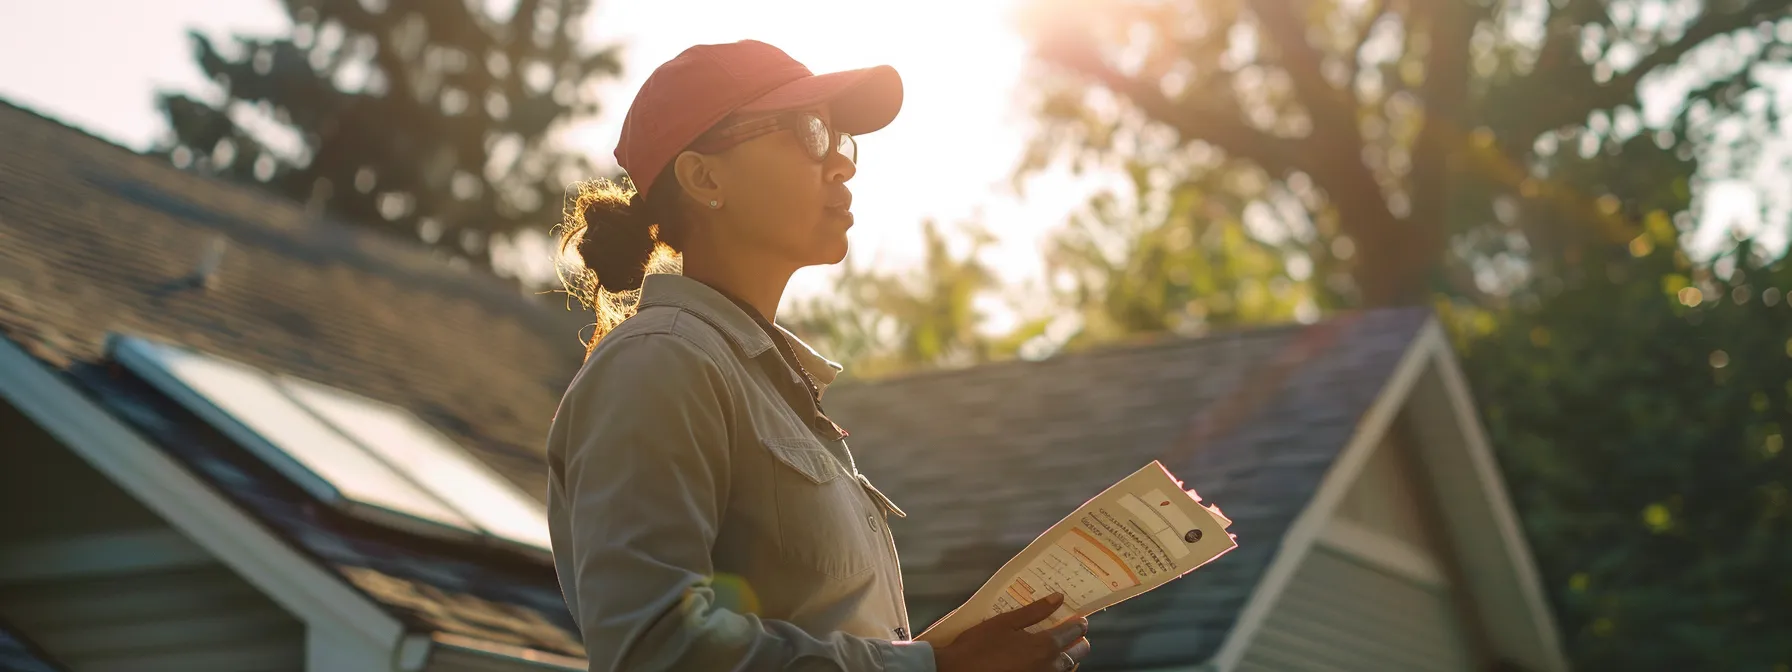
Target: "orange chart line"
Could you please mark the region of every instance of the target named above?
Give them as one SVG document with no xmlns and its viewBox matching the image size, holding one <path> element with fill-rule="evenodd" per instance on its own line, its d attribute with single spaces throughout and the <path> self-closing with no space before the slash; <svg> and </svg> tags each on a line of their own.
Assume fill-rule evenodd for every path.
<svg viewBox="0 0 1792 672">
<path fill-rule="evenodd" d="M 1090 558 L 1081 550 L 1077 549 L 1072 552 L 1074 556 L 1083 564 L 1084 568 L 1098 574 L 1103 578 L 1109 577 L 1109 572 L 1097 566 L 1094 560 Z"/>
<path fill-rule="evenodd" d="M 1135 586 L 1141 582 L 1127 564 L 1110 549 L 1096 540 L 1084 530 L 1072 528 L 1072 531 L 1082 537 L 1091 544 L 1100 549 L 1114 561 L 1126 574 L 1133 582 Z"/>
</svg>

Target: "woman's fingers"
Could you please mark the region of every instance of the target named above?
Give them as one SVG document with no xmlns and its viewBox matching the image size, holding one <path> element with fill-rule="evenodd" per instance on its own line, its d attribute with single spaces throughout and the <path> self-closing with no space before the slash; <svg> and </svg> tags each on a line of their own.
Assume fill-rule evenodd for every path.
<svg viewBox="0 0 1792 672">
<path fill-rule="evenodd" d="M 1088 632 L 1088 622 L 1086 618 L 1074 618 L 1046 631 L 1050 638 L 1053 645 L 1053 651 L 1064 651 Z"/>
<path fill-rule="evenodd" d="M 1059 672 L 1069 672 L 1079 666 L 1083 659 L 1088 655 L 1090 648 L 1088 640 L 1080 638 L 1056 656 L 1055 669 Z"/>
<path fill-rule="evenodd" d="M 1051 669 L 1066 672 L 1075 667 L 1080 658 L 1075 650 L 1087 651 L 1087 642 L 1082 636 L 1087 633 L 1088 621 L 1084 618 L 1078 617 L 1036 635 L 1035 641 L 1040 648 L 1039 660 L 1048 661 Z"/>
<path fill-rule="evenodd" d="M 976 627 L 986 627 L 998 630 L 1020 630 L 1047 619 L 1063 601 L 1062 594 L 1054 593 L 1034 602 L 1013 610 L 992 617 Z"/>
<path fill-rule="evenodd" d="M 1086 658 L 1090 651 L 1090 642 L 1085 638 L 1080 638 L 1064 651 L 1069 654 L 1071 658 L 1079 662 Z"/>
</svg>

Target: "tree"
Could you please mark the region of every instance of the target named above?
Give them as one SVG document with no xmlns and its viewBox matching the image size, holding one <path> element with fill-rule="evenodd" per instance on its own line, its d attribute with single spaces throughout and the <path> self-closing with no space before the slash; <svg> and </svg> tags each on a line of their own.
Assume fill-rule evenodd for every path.
<svg viewBox="0 0 1792 672">
<path fill-rule="evenodd" d="M 1556 0 L 1549 2 L 1445 0 L 1185 0 L 1032 0 L 1026 25 L 1043 67 L 1039 112 L 1046 125 L 1028 167 L 1068 155 L 1079 164 L 1147 172 L 1159 194 L 1230 192 L 1232 217 L 1242 216 L 1242 205 L 1257 204 L 1296 234 L 1263 242 L 1306 258 L 1320 284 L 1314 296 L 1348 305 L 1422 304 L 1436 291 L 1476 297 L 1505 289 L 1489 257 L 1515 257 L 1526 273 L 1571 263 L 1591 245 L 1622 243 L 1637 235 L 1636 219 L 1604 184 L 1565 183 L 1546 170 L 1549 157 L 1577 147 L 1585 154 L 1636 149 L 1685 154 L 1703 144 L 1728 143 L 1741 160 L 1752 148 L 1731 132 L 1738 119 L 1757 128 L 1773 123 L 1755 86 L 1760 64 L 1786 62 L 1792 27 L 1784 21 L 1792 0 Z M 1700 83 L 1666 120 L 1645 125 L 1639 92 L 1671 71 Z"/>
<path fill-rule="evenodd" d="M 978 256 L 994 239 L 986 230 L 972 223 L 957 228 L 970 245 L 963 253 L 954 253 L 947 236 L 934 221 L 923 223 L 924 258 L 919 265 L 902 271 L 884 272 L 862 269 L 851 258 L 843 265 L 833 293 L 798 302 L 782 321 L 828 355 L 850 362 L 849 374 L 863 378 L 919 369 L 962 366 L 1016 355 L 1026 341 L 1044 330 L 1046 319 L 1025 320 L 1008 334 L 992 336 L 983 332 L 983 321 L 988 317 L 977 304 L 980 299 L 993 297 L 998 281 Z"/>
<path fill-rule="evenodd" d="M 1170 188 L 1163 198 L 1153 198 L 1155 188 L 1147 171 L 1131 171 L 1132 191 L 1124 196 L 1105 194 L 1096 196 L 1087 211 L 1074 216 L 1067 226 L 1049 236 L 1046 251 L 1046 273 L 1057 280 L 1058 301 L 1074 310 L 1081 322 L 1073 337 L 1055 345 L 1070 349 L 1136 334 L 1166 332 L 1193 335 L 1219 325 L 1277 322 L 1316 318 L 1321 299 L 1309 279 L 1312 267 L 1301 257 L 1290 256 L 1264 232 L 1255 233 L 1239 213 L 1247 207 L 1225 189 L 1212 183 L 1224 176 L 1213 172 Z"/>
<path fill-rule="evenodd" d="M 1578 669 L 1774 669 L 1792 662 L 1792 557 L 1792 454 L 1784 450 L 1792 414 L 1792 265 L 1745 240 L 1714 266 L 1689 263 L 1667 221 L 1659 219 L 1629 252 L 1597 260 L 1605 272 L 1580 274 L 1531 307 L 1445 312 L 1455 323 L 1467 370 L 1557 613 L 1571 657 Z"/>
<path fill-rule="evenodd" d="M 1171 262 L 1180 274 L 1215 268 L 1247 277 L 1211 281 L 1194 299 L 1237 298 L 1244 279 L 1306 281 L 1305 295 L 1322 308 L 1437 302 L 1453 331 L 1575 662 L 1580 669 L 1769 669 L 1792 661 L 1787 496 L 1792 473 L 1782 449 L 1792 407 L 1791 261 L 1750 241 L 1712 260 L 1685 250 L 1700 182 L 1746 167 L 1779 119 L 1756 66 L 1786 59 L 1785 2 L 1319 2 L 1109 2 L 1093 13 L 1072 3 L 1041 1 L 1032 29 L 1048 70 L 1040 111 L 1047 124 L 1030 166 L 1067 154 L 1089 169 L 1125 171 L 1133 188 L 1093 204 L 1065 235 L 1089 240 L 1078 226 L 1130 242 L 1128 264 L 1070 261 L 1083 306 L 1125 331 L 1159 331 L 1206 318 L 1178 306 L 1171 272 L 1141 273 Z M 1645 120 L 1637 90 L 1671 70 L 1691 83 L 1685 97 Z M 1180 260 L 1154 252 L 1154 241 L 1193 231 L 1197 252 Z M 1249 240 L 1206 235 L 1243 226 Z M 1279 266 L 1252 261 L 1278 254 L 1289 262 Z M 1784 212 L 1762 218 L 1785 227 Z"/>
<path fill-rule="evenodd" d="M 596 113 L 594 81 L 619 71 L 615 51 L 583 47 L 579 25 L 590 4 L 587 0 L 518 0 L 508 20 L 488 15 L 482 3 L 459 0 L 282 0 L 293 24 L 290 34 L 272 38 L 235 36 L 233 49 L 220 49 L 201 33 L 191 34 L 198 64 L 219 88 L 200 96 L 166 91 L 159 101 L 172 130 L 172 139 L 158 151 L 178 165 L 258 185 L 353 222 L 420 239 L 458 258 L 489 264 L 492 237 L 550 225 L 558 218 L 565 185 L 596 173 L 582 157 L 553 147 L 553 132 L 571 117 Z"/>
</svg>

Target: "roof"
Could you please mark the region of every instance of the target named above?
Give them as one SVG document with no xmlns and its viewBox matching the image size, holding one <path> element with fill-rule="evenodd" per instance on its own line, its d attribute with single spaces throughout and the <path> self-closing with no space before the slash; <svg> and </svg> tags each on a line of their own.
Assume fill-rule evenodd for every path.
<svg viewBox="0 0 1792 672">
<path fill-rule="evenodd" d="M 1425 310 L 1384 310 L 1349 314 L 1316 325 L 1274 328 L 1098 350 L 1036 362 L 1014 362 L 829 388 L 825 405 L 846 429 L 857 465 L 909 515 L 891 524 L 901 550 L 911 618 L 919 629 L 963 602 L 1000 566 L 1050 525 L 1107 486 L 1156 458 L 1232 520 L 1239 548 L 1164 588 L 1123 603 L 1092 619 L 1090 669 L 1195 664 L 1208 660 L 1220 646 L 1291 526 L 1430 315 Z"/>
<path fill-rule="evenodd" d="M 285 372 L 405 407 L 447 434 L 476 457 L 539 498 L 546 498 L 541 452 L 557 400 L 584 355 L 577 333 L 590 320 L 531 297 L 502 280 L 456 268 L 413 244 L 307 216 L 299 206 L 250 188 L 181 171 L 22 109 L 0 103 L 0 223 L 0 332 L 74 380 L 291 542 L 422 631 L 443 631 L 581 656 L 550 564 L 380 530 L 315 503 L 194 417 L 102 360 L 108 331 L 165 339 L 266 369 Z M 203 288 L 185 282 L 215 239 L 228 241 L 213 283 Z"/>
</svg>

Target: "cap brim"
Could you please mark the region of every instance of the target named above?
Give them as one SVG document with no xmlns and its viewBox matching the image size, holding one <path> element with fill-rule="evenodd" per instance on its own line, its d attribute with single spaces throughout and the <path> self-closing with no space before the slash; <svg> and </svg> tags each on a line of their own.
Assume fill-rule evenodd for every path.
<svg viewBox="0 0 1792 672">
<path fill-rule="evenodd" d="M 825 104 L 829 106 L 833 125 L 837 130 L 856 135 L 871 133 L 886 126 L 894 119 L 901 108 L 903 93 L 901 78 L 895 69 L 889 66 L 866 68 L 804 77 L 778 87 L 738 109 L 739 113 L 770 112 L 812 109 Z"/>
</svg>

